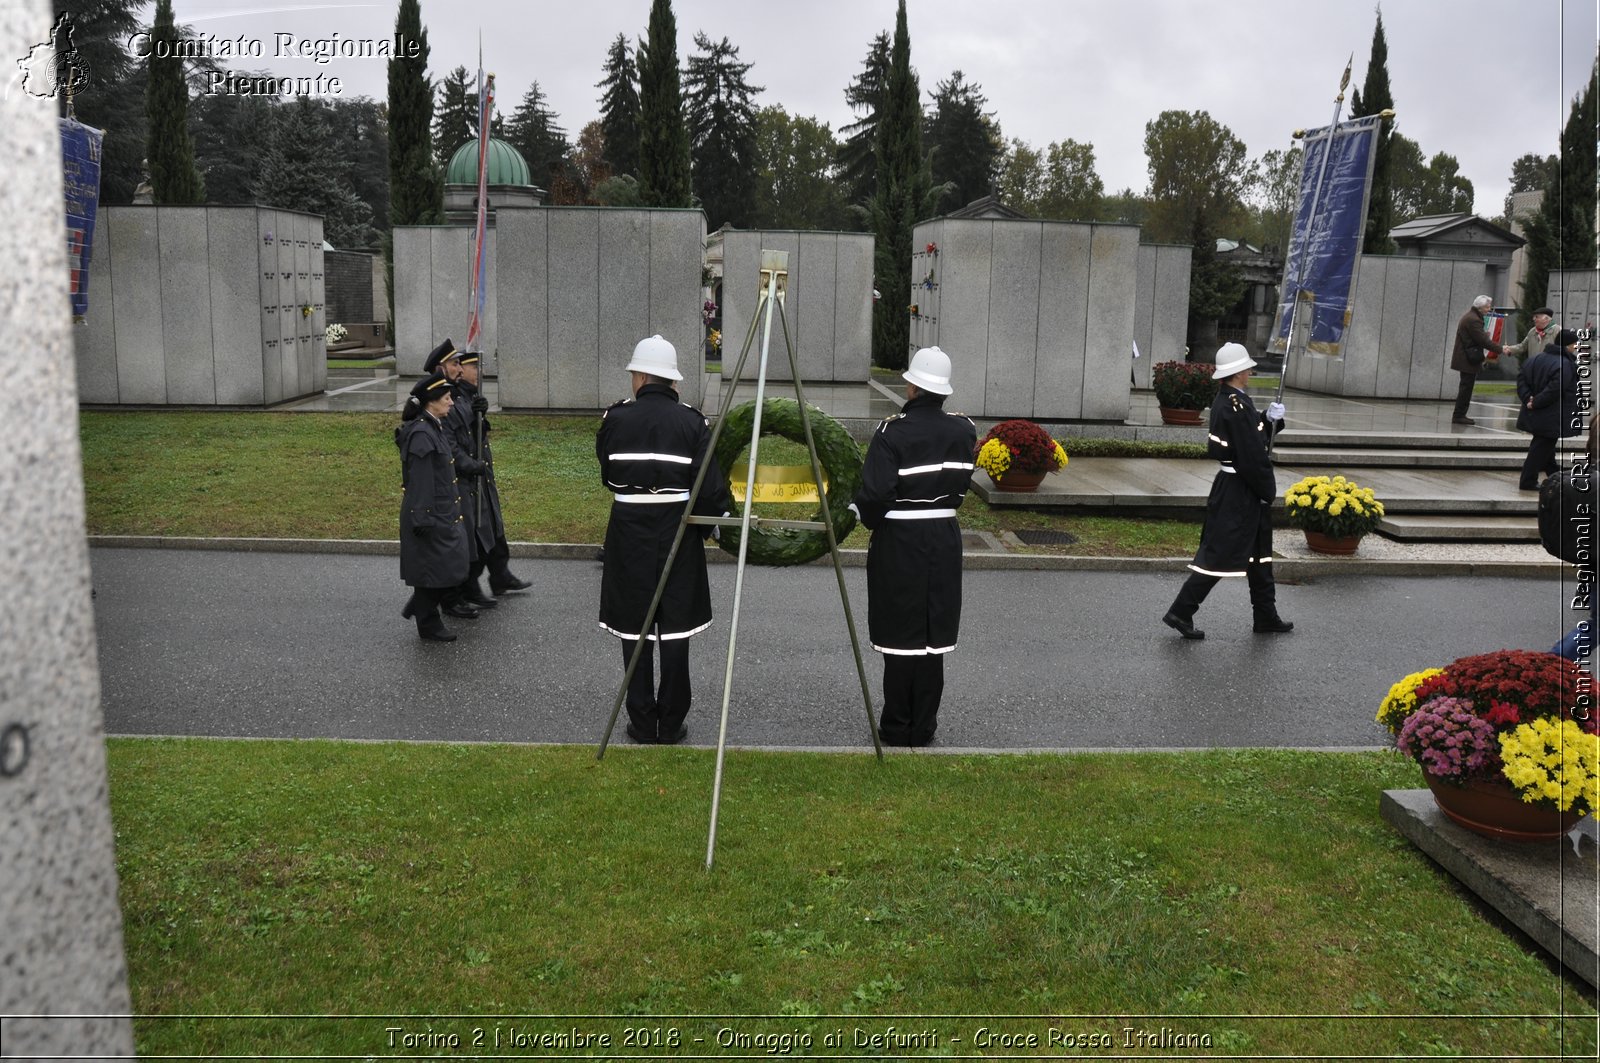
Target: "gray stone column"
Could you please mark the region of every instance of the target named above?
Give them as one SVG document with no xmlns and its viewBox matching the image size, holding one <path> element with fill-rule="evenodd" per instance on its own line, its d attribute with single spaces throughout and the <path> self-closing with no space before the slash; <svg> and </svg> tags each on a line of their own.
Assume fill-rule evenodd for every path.
<svg viewBox="0 0 1600 1063">
<path fill-rule="evenodd" d="M 117 892 L 87 548 L 68 289 L 60 151 L 55 101 L 36 98 L 16 86 L 0 100 L 0 157 L 8 160 L 0 198 L 0 382 L 17 406 L 0 465 L 0 541 L 0 595 L 0 822 L 0 1017 L 0 1050 L 8 1057 L 132 1054 L 130 1003 Z M 11 62 L 50 37 L 51 7 L 45 0 L 0 4 L 0 57 Z M 89 314 L 97 312 L 91 287 Z"/>
</svg>

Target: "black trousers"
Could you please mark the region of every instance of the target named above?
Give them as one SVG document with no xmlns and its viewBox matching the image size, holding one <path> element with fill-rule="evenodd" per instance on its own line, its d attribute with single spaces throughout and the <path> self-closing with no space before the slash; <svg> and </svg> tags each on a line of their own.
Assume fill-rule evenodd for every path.
<svg viewBox="0 0 1600 1063">
<path fill-rule="evenodd" d="M 900 655 L 885 653 L 883 677 L 884 703 L 879 725 L 879 735 L 883 743 L 895 746 L 924 746 L 934 737 L 944 683 L 943 654 Z"/>
<path fill-rule="evenodd" d="M 1246 565 L 1246 573 L 1253 610 L 1257 619 L 1271 619 L 1277 616 L 1275 605 L 1275 584 L 1270 563 L 1252 563 Z M 1200 606 L 1221 577 L 1191 572 L 1170 608 L 1170 612 L 1187 622 L 1191 622 Z"/>
<path fill-rule="evenodd" d="M 627 691 L 625 704 L 631 722 L 646 738 L 672 738 L 686 719 L 692 699 L 689 666 L 689 638 L 647 642 Z M 621 640 L 625 669 L 638 640 Z M 654 659 L 658 652 L 660 659 L 660 682 L 656 683 Z"/>
<path fill-rule="evenodd" d="M 1555 457 L 1558 442 L 1558 438 L 1538 435 L 1532 435 L 1520 478 L 1519 486 L 1529 489 L 1537 487 L 1541 473 L 1552 474 L 1560 468 Z"/>
<path fill-rule="evenodd" d="M 493 548 L 486 554 L 477 571 L 481 572 L 482 568 L 486 566 L 490 574 L 492 584 L 503 586 L 510 580 L 515 578 L 509 569 L 509 559 L 510 555 L 508 542 L 503 535 L 496 538 Z"/>
<path fill-rule="evenodd" d="M 412 595 L 406 606 L 404 611 L 415 619 L 419 632 L 435 632 L 445 628 L 440 612 L 440 606 L 456 599 L 459 593 L 459 587 L 439 588 L 414 587 Z"/>
<path fill-rule="evenodd" d="M 1476 373 L 1459 373 L 1460 380 L 1457 397 L 1452 415 L 1453 419 L 1459 419 L 1467 416 L 1475 384 Z"/>
</svg>

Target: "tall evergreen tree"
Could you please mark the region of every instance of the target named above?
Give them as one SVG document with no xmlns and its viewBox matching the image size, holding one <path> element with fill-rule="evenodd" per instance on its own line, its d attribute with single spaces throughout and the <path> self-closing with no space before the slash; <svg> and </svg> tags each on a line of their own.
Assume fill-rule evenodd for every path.
<svg viewBox="0 0 1600 1063">
<path fill-rule="evenodd" d="M 443 214 L 442 179 L 434 159 L 431 136 L 434 91 L 426 73 L 430 52 L 426 31 L 421 24 L 419 0 L 399 0 L 395 32 L 397 39 L 416 43 L 415 55 L 401 54 L 390 60 L 387 68 L 389 215 L 391 226 L 438 223 Z M 386 264 L 385 280 L 389 308 L 393 308 L 393 253 L 392 234 L 385 234 L 384 245 Z"/>
<path fill-rule="evenodd" d="M 278 106 L 268 97 L 221 92 L 198 96 L 191 112 L 197 166 L 201 170 L 210 202 L 229 205 L 242 205 L 254 202 L 253 188 L 263 154 L 270 145 Z"/>
<path fill-rule="evenodd" d="M 1395 223 L 1391 171 L 1391 140 L 1394 132 L 1392 121 L 1382 121 L 1375 142 L 1372 177 L 1363 243 L 1363 254 L 1393 254 L 1395 246 L 1388 234 Z M 1387 47 L 1380 7 L 1378 11 L 1365 80 L 1361 89 L 1353 91 L 1350 114 L 1352 118 L 1366 117 L 1394 107 L 1387 69 Z"/>
<path fill-rule="evenodd" d="M 638 74 L 625 34 L 619 33 L 610 48 L 604 70 L 605 77 L 595 86 L 605 89 L 599 101 L 601 108 L 601 141 L 604 146 L 606 163 L 613 175 L 635 175 L 639 172 L 640 116 L 641 107 L 638 86 Z"/>
<path fill-rule="evenodd" d="M 188 127 L 188 86 L 185 79 L 182 58 L 171 53 L 179 35 L 175 27 L 171 0 L 157 0 L 154 24 L 151 31 L 151 51 L 148 58 L 147 109 L 149 122 L 147 156 L 154 202 L 158 204 L 182 205 L 203 203 L 205 197 L 203 183 L 195 164 L 193 143 Z"/>
<path fill-rule="evenodd" d="M 1585 88 L 1574 99 L 1560 139 L 1559 162 L 1552 182 L 1546 186 L 1538 213 L 1527 222 L 1528 270 L 1523 286 L 1522 315 L 1524 330 L 1531 322 L 1530 310 L 1548 301 L 1550 271 L 1558 269 L 1594 269 L 1596 265 L 1595 227 L 1597 203 L 1597 124 L 1600 118 L 1600 63 L 1596 62 Z"/>
<path fill-rule="evenodd" d="M 715 44 L 703 33 L 695 34 L 696 53 L 689 57 L 684 80 L 695 193 L 707 216 L 707 228 L 714 231 L 726 224 L 749 228 L 756 210 L 756 110 L 752 100 L 764 88 L 749 84 L 747 76 L 752 64 L 739 62 L 739 50 L 725 37 Z"/>
<path fill-rule="evenodd" d="M 253 191 L 256 202 L 323 215 L 325 238 L 339 248 L 361 249 L 373 246 L 378 241 L 370 206 L 355 194 L 351 181 L 352 160 L 343 143 L 335 138 L 329 118 L 330 106 L 305 96 L 280 107 L 268 147 L 262 155 Z"/>
<path fill-rule="evenodd" d="M 945 211 L 956 209 L 992 192 L 1004 144 L 992 115 L 983 111 L 987 103 L 979 85 L 966 82 L 961 71 L 957 69 L 950 78 L 939 83 L 932 94 L 933 108 L 927 119 L 925 136 L 932 150 L 931 164 L 934 183 L 950 186 L 940 198 L 939 209 Z"/>
<path fill-rule="evenodd" d="M 525 94 L 506 126 L 507 139 L 524 157 L 528 163 L 535 184 L 550 190 L 562 179 L 565 161 L 570 149 L 565 130 L 559 125 L 558 117 L 550 108 L 539 84 L 536 80 Z"/>
<path fill-rule="evenodd" d="M 432 129 L 436 158 L 441 168 L 447 167 L 456 150 L 462 145 L 477 138 L 478 124 L 478 97 L 475 81 L 464 66 L 458 66 L 440 81 Z"/>
<path fill-rule="evenodd" d="M 885 30 L 875 37 L 863 62 L 863 68 L 845 91 L 845 99 L 858 120 L 841 128 L 842 141 L 837 154 L 839 178 L 844 187 L 847 200 L 853 207 L 868 208 L 874 196 L 876 187 L 876 155 L 879 115 L 882 108 L 890 67 L 890 34 Z"/>
<path fill-rule="evenodd" d="M 905 0 L 899 0 L 889 71 L 879 123 L 876 157 L 877 179 L 872 214 L 875 247 L 874 264 L 875 286 L 881 293 L 873 312 L 873 361 L 877 365 L 895 370 L 908 363 L 910 279 L 913 227 L 927 209 L 932 180 L 922 151 L 921 132 L 923 118 L 917 77 L 910 64 L 910 49 Z"/>
<path fill-rule="evenodd" d="M 670 0 L 652 0 L 647 41 L 639 50 L 638 65 L 640 84 L 640 155 L 638 181 L 646 207 L 688 207 L 692 205 L 690 144 L 683 106 L 677 48 L 676 23 Z"/>
</svg>

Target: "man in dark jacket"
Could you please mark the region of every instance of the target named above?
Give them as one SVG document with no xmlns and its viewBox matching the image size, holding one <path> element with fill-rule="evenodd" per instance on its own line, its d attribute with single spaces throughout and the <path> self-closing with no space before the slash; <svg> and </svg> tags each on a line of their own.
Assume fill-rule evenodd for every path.
<svg viewBox="0 0 1600 1063">
<path fill-rule="evenodd" d="M 509 571 L 509 550 L 494 471 L 487 398 L 480 391 L 481 357 L 477 352 L 457 352 L 444 361 L 444 371 L 453 380 L 455 401 L 445 426 L 455 445 L 459 471 L 465 480 L 464 510 L 473 552 L 473 566 L 462 588 L 463 600 L 480 609 L 493 608 L 498 602 L 484 594 L 478 579 L 486 567 L 489 571 L 491 591 L 500 596 L 532 586 Z"/>
<path fill-rule="evenodd" d="M 605 539 L 599 626 L 621 640 L 625 665 L 641 635 L 654 643 L 660 658 L 660 683 L 655 684 L 651 646 L 642 654 L 626 695 L 629 737 L 638 743 L 679 743 L 687 737 L 686 717 L 692 700 L 687 639 L 710 625 L 712 614 L 703 537 L 685 537 L 673 564 L 650 632 L 642 629 L 701 465 L 709 465 L 694 512 L 700 515 L 724 515 L 732 508 L 728 482 L 709 450 L 710 425 L 701 412 L 680 401 L 674 384 L 683 378 L 677 369 L 675 348 L 659 334 L 638 342 L 628 367 L 634 396 L 608 408 L 597 435 L 596 452 L 604 485 L 614 496 Z"/>
<path fill-rule="evenodd" d="M 864 457 L 861 487 L 850 506 L 872 533 L 867 560 L 869 640 L 884 657 L 884 702 L 879 725 L 880 740 L 890 745 L 923 746 L 934 738 L 944 682 L 943 659 L 957 644 L 961 612 L 962 545 L 956 510 L 962 503 L 974 470 L 975 426 L 965 415 L 944 412 L 942 404 L 951 391 L 951 359 L 936 346 L 917 351 L 904 375 L 907 400 L 900 413 L 881 422 Z"/>
<path fill-rule="evenodd" d="M 1560 329 L 1544 350 L 1524 362 L 1517 380 L 1519 408 L 1516 428 L 1530 433 L 1532 437 L 1521 473 L 1519 488 L 1526 491 L 1538 491 L 1540 473 L 1551 474 L 1559 469 L 1555 456 L 1559 438 L 1578 435 L 1583 429 L 1583 412 L 1579 406 L 1578 379 L 1575 357 L 1578 335 L 1572 330 Z"/>
<path fill-rule="evenodd" d="M 1258 413 L 1244 387 L 1255 364 L 1242 344 L 1226 343 L 1217 351 L 1214 378 L 1222 382 L 1212 408 L 1208 440 L 1208 455 L 1221 463 L 1208 499 L 1206 516 L 1198 552 L 1189 567 L 1191 572 L 1162 621 L 1188 639 L 1203 639 L 1205 634 L 1192 623 L 1200 604 L 1221 578 L 1245 576 L 1249 584 L 1255 633 L 1287 633 L 1294 625 L 1281 619 L 1275 607 L 1275 582 L 1271 570 L 1272 529 L 1270 511 L 1277 494 L 1273 469 L 1267 447 L 1268 435 L 1283 428 L 1284 406 L 1271 402 L 1265 414 Z"/>
<path fill-rule="evenodd" d="M 1471 308 L 1458 320 L 1450 367 L 1461 375 L 1451 423 L 1461 425 L 1472 425 L 1476 422 L 1466 415 L 1471 402 L 1476 377 L 1489 350 L 1501 354 L 1503 347 L 1488 338 L 1484 325 L 1485 316 L 1494 303 L 1489 295 L 1480 295 L 1474 300 Z"/>
<path fill-rule="evenodd" d="M 415 589 L 401 616 L 416 619 L 419 636 L 428 641 L 454 641 L 457 635 L 445 628 L 438 609 L 465 577 L 469 557 L 453 450 L 441 423 L 452 403 L 449 381 L 436 371 L 418 382 L 406 403 L 395 439 L 402 459 L 403 497 L 400 513 L 400 564 L 402 580 Z"/>
</svg>

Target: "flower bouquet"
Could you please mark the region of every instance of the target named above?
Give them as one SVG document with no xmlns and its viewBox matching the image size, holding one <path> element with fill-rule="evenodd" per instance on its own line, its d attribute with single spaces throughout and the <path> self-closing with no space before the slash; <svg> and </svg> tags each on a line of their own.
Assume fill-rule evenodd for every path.
<svg viewBox="0 0 1600 1063">
<path fill-rule="evenodd" d="M 1418 762 L 1441 809 L 1457 823 L 1490 836 L 1519 840 L 1558 836 L 1579 818 L 1600 809 L 1600 732 L 1594 710 L 1594 680 L 1576 664 L 1553 654 L 1523 650 L 1504 650 L 1462 658 L 1441 669 L 1429 669 L 1409 675 L 1394 684 L 1378 709 L 1376 720 L 1395 735 L 1396 748 Z"/>
<path fill-rule="evenodd" d="M 1069 460 L 1062 446 L 1036 423 L 1023 419 L 1014 419 L 997 423 L 977 446 L 975 464 L 986 471 L 1000 490 L 1034 490 L 1047 473 L 1064 469 Z"/>
<path fill-rule="evenodd" d="M 1168 361 L 1155 365 L 1153 371 L 1153 384 L 1159 407 L 1170 410 L 1202 411 L 1210 408 L 1215 399 L 1220 384 L 1211 377 L 1215 367 L 1209 363 Z M 1192 423 L 1198 423 L 1197 417 Z"/>
<path fill-rule="evenodd" d="M 1284 496 L 1286 518 L 1306 531 L 1307 543 L 1316 552 L 1352 555 L 1360 538 L 1375 529 L 1384 516 L 1384 507 L 1370 488 L 1364 488 L 1340 475 L 1330 478 L 1326 476 L 1307 477 L 1290 486 Z"/>
</svg>

